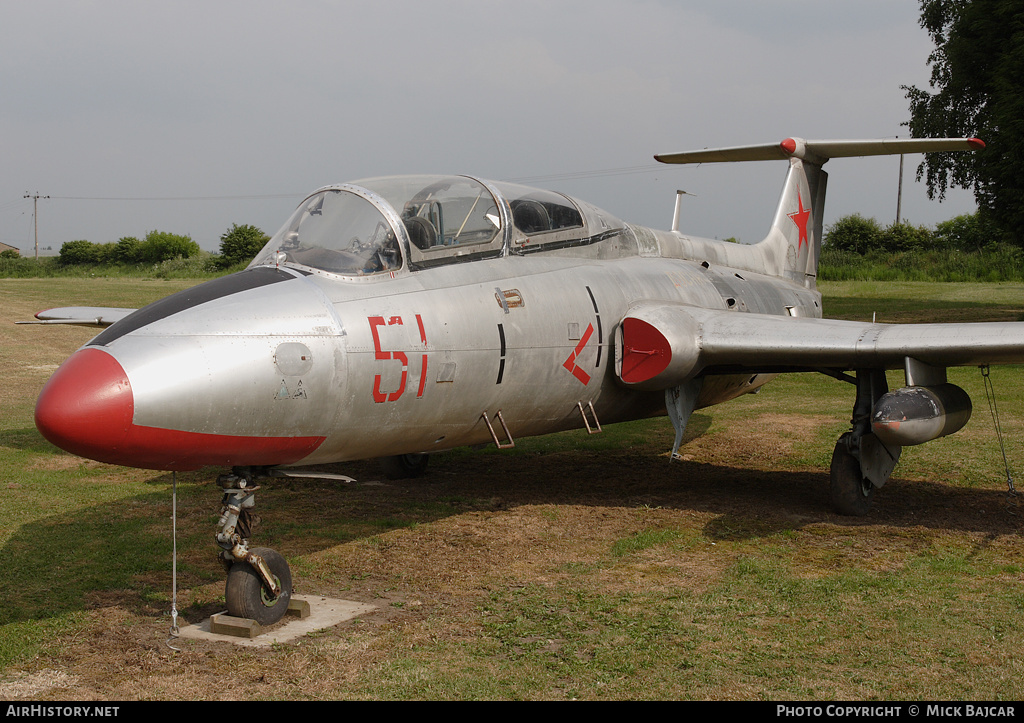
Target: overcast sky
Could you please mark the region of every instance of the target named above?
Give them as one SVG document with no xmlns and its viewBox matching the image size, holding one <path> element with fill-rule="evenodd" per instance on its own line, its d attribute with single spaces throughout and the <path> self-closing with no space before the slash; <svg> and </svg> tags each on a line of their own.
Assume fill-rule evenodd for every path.
<svg viewBox="0 0 1024 723">
<path fill-rule="evenodd" d="M 325 184 L 403 173 L 458 173 L 547 187 L 582 198 L 630 222 L 669 228 L 676 189 L 688 190 L 681 230 L 697 235 L 755 242 L 765 234 L 780 192 L 785 162 L 664 167 L 651 160 L 654 153 L 804 138 L 905 137 L 908 106 L 900 85 L 928 86 L 930 39 L 919 26 L 916 0 L 647 0 L 486 0 L 341 2 L 333 0 L 158 2 L 32 0 L 0 3 L 0 240 L 32 252 L 32 193 L 51 196 L 39 202 L 39 245 L 54 247 L 74 238 L 104 243 L 156 229 L 189 235 L 210 251 L 233 223 L 252 223 L 273 234 L 304 195 Z M 855 211 L 889 224 L 895 219 L 899 157 L 831 160 L 826 224 Z M 932 224 L 975 209 L 972 194 L 957 189 L 940 205 L 913 179 L 920 156 L 906 157 L 902 216 L 914 224 Z"/>
</svg>

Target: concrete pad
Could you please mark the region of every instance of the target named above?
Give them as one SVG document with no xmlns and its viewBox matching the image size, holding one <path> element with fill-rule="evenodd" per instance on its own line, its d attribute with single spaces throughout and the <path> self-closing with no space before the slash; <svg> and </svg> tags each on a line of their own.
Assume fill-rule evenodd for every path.
<svg viewBox="0 0 1024 723">
<path fill-rule="evenodd" d="M 316 596 L 293 596 L 293 600 L 307 602 L 310 610 L 309 616 L 300 619 L 287 616 L 280 622 L 251 639 L 231 635 L 210 633 L 210 618 L 195 625 L 187 624 L 179 618 L 179 638 L 229 642 L 243 647 L 268 647 L 276 643 L 286 643 L 301 637 L 311 632 L 324 629 L 374 610 L 375 606 L 368 604 Z"/>
</svg>

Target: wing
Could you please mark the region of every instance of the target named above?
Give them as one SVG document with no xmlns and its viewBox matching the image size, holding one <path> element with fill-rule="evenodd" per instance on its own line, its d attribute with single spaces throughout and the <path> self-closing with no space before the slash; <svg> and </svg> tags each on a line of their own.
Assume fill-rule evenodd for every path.
<svg viewBox="0 0 1024 723">
<path fill-rule="evenodd" d="M 35 315 L 37 321 L 20 321 L 15 323 L 24 324 L 67 324 L 106 327 L 120 320 L 136 310 L 111 307 L 62 307 L 41 311 Z"/>
<path fill-rule="evenodd" d="M 668 304 L 639 306 L 631 310 L 619 327 L 616 362 L 620 378 L 628 385 L 646 389 L 667 389 L 702 374 L 737 373 L 773 373 L 799 371 L 845 371 L 859 369 L 903 369 L 908 358 L 934 367 L 1024 363 L 1024 322 L 908 324 L 880 324 L 816 318 L 800 318 L 704 309 Z"/>
</svg>

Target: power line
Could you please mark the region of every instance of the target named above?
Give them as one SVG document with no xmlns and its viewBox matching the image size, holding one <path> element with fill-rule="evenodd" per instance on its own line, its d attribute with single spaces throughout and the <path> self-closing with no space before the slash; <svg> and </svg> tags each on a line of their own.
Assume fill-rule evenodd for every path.
<svg viewBox="0 0 1024 723">
<path fill-rule="evenodd" d="M 657 172 L 666 170 L 662 164 L 637 166 L 597 170 L 573 172 L 548 175 L 541 175 L 504 179 L 510 182 L 519 183 L 526 183 L 542 181 L 583 179 L 587 178 Z"/>
<path fill-rule="evenodd" d="M 184 196 L 162 197 L 94 197 L 72 196 L 47 196 L 47 198 L 62 200 L 109 201 L 186 201 L 190 202 L 199 201 L 223 201 L 277 199 L 295 198 L 303 194 L 268 194 L 264 195 L 237 195 L 215 196 Z"/>
<path fill-rule="evenodd" d="M 304 196 L 307 194 L 290 194 L 215 195 L 211 196 L 53 196 L 38 197 L 58 200 L 129 202 L 182 202 L 290 199 Z M 522 183 L 545 181 L 581 179 L 606 176 L 627 175 L 665 171 L 664 165 L 656 164 L 647 165 L 562 173 L 557 174 L 528 176 L 503 179 L 508 182 Z M 26 194 L 25 198 L 33 197 Z"/>
<path fill-rule="evenodd" d="M 20 200 L 15 200 L 0 204 L 0 211 L 5 210 L 19 206 L 23 204 L 24 199 Z"/>
</svg>

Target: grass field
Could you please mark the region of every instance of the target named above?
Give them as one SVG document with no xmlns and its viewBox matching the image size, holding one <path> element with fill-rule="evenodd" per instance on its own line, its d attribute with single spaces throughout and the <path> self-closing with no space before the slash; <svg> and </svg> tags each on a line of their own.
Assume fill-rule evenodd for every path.
<svg viewBox="0 0 1024 723">
<path fill-rule="evenodd" d="M 850 386 L 817 374 L 777 378 L 760 393 L 694 414 L 684 447 L 685 462 L 668 464 L 673 429 L 665 418 L 615 426 L 596 436 L 575 432 L 518 442 L 514 450 L 455 451 L 436 456 L 426 481 L 382 484 L 372 462 L 342 468 L 360 482 L 349 486 L 321 481 L 273 483 L 258 493 L 258 543 L 280 549 L 292 566 L 298 592 L 372 602 L 376 612 L 290 644 L 254 652 L 223 643 L 167 642 L 171 604 L 170 475 L 93 463 L 61 452 L 41 438 L 31 421 L 35 397 L 56 366 L 95 332 L 84 328 L 13 325 L 42 308 L 67 305 L 138 306 L 194 283 L 184 279 L 0 279 L 0 353 L 6 378 L 0 389 L 0 459 L 5 469 L 0 506 L 0 699 L 488 699 L 1024 700 L 1024 504 L 1007 494 L 1006 476 L 978 369 L 951 370 L 951 380 L 971 393 L 975 416 L 961 433 L 907 450 L 868 519 L 839 518 L 828 510 L 828 465 L 834 440 L 847 427 L 854 397 Z M 836 282 L 824 285 L 826 316 L 885 322 L 1023 320 L 1024 285 Z M 193 623 L 223 608 L 223 578 L 213 541 L 220 500 L 213 470 L 178 475 L 178 610 Z M 992 375 L 1009 461 L 1016 474 L 1024 457 L 1024 368 L 994 366 Z"/>
</svg>

